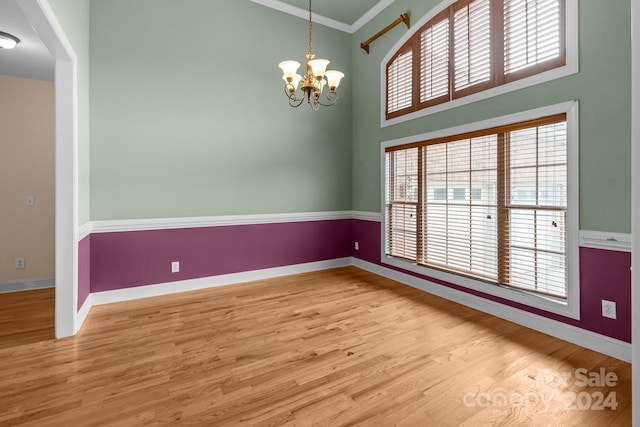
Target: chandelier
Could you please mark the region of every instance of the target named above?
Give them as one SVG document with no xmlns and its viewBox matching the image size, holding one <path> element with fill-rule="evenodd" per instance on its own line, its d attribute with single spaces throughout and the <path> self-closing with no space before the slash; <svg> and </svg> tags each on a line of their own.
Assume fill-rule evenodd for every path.
<svg viewBox="0 0 640 427">
<path fill-rule="evenodd" d="M 279 65 L 283 72 L 283 79 L 285 83 L 284 89 L 289 101 L 290 106 L 297 107 L 301 105 L 305 99 L 312 109 L 318 110 L 320 106 L 330 106 L 336 103 L 338 96 L 336 91 L 341 79 L 345 76 L 342 72 L 334 70 L 325 70 L 330 61 L 323 59 L 314 59 L 315 55 L 312 52 L 312 19 L 311 0 L 309 0 L 309 35 L 308 52 L 306 55 L 306 74 L 302 76 L 296 73 L 301 64 L 297 61 L 289 60 L 280 62 Z M 329 89 L 322 100 L 323 89 L 327 84 Z M 300 91 L 297 90 L 300 85 Z"/>
</svg>

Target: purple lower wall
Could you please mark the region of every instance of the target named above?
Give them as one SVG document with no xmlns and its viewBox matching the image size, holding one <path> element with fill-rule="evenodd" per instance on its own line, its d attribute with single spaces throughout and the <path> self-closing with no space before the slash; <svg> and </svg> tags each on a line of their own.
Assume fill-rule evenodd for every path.
<svg viewBox="0 0 640 427">
<path fill-rule="evenodd" d="M 91 273 L 90 265 L 91 259 L 91 234 L 81 240 L 78 244 L 78 295 L 77 310 L 80 310 L 90 293 Z"/>
<path fill-rule="evenodd" d="M 359 242 L 360 249 L 354 252 L 354 257 L 436 283 L 451 288 L 472 294 L 535 314 L 627 342 L 631 343 L 631 253 L 587 248 L 580 248 L 580 300 L 581 320 L 575 320 L 496 297 L 471 290 L 409 271 L 400 269 L 381 263 L 380 259 L 381 249 L 381 223 L 376 221 L 353 220 L 352 230 L 353 240 Z M 609 319 L 601 316 L 601 299 L 617 302 L 617 320 Z"/>
<path fill-rule="evenodd" d="M 631 342 L 631 253 L 585 248 L 580 248 L 580 294 L 581 320 L 575 320 L 489 295 L 381 263 L 380 259 L 381 247 L 380 222 L 363 220 L 328 220 L 299 222 L 124 232 L 95 233 L 79 242 L 79 274 L 78 309 L 90 293 L 191 279 L 341 258 L 351 256 L 439 284 L 587 330 L 627 342 Z M 617 302 L 617 320 L 609 319 L 601 316 L 601 299 Z M 180 261 L 180 272 L 171 274 L 171 261 Z M 352 250 L 354 241 L 359 242 L 359 251 Z"/>
<path fill-rule="evenodd" d="M 96 292 L 205 277 L 347 257 L 351 257 L 351 220 L 328 220 L 299 222 L 159 230 L 125 232 L 97 233 L 91 235 L 91 261 L 90 266 L 91 292 Z M 171 261 L 180 261 L 180 273 L 171 273 Z"/>
</svg>

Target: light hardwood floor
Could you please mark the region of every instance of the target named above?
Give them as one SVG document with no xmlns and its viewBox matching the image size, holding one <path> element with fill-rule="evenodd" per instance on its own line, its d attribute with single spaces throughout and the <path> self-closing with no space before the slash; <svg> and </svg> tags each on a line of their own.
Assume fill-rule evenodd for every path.
<svg viewBox="0 0 640 427">
<path fill-rule="evenodd" d="M 53 290 L 0 295 L 0 425 L 61 426 L 218 425 L 329 426 L 353 425 L 460 426 L 528 425 L 537 426 L 631 426 L 631 365 L 461 306 L 352 267 L 348 267 L 250 283 L 94 307 L 77 337 L 53 340 Z M 575 370 L 582 368 L 589 372 L 612 372 L 617 378 L 616 385 L 579 387 Z M 611 403 L 614 392 L 618 408 L 598 410 L 601 393 Z"/>
</svg>

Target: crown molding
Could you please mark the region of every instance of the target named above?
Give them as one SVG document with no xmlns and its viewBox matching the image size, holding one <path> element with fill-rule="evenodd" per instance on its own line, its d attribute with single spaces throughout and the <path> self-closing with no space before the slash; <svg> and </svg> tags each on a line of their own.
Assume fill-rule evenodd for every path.
<svg viewBox="0 0 640 427">
<path fill-rule="evenodd" d="M 351 34 L 357 31 L 376 16 L 383 10 L 396 0 L 381 0 L 354 23 L 349 24 L 321 15 L 319 15 L 314 12 L 312 18 L 313 22 Z M 308 19 L 309 11 L 304 9 L 296 7 L 278 0 L 249 0 L 255 3 L 304 19 Z"/>
</svg>

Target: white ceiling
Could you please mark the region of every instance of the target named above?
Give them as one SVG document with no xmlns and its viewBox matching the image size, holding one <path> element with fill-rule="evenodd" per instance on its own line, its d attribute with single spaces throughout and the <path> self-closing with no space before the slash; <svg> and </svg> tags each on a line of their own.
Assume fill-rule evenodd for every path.
<svg viewBox="0 0 640 427">
<path fill-rule="evenodd" d="M 0 49 L 0 74 L 8 75 L 38 80 L 53 81 L 55 65 L 53 58 L 25 17 L 23 13 L 14 0 L 0 0 L 0 31 L 14 35 L 20 39 L 20 43 L 13 50 Z"/>
</svg>

